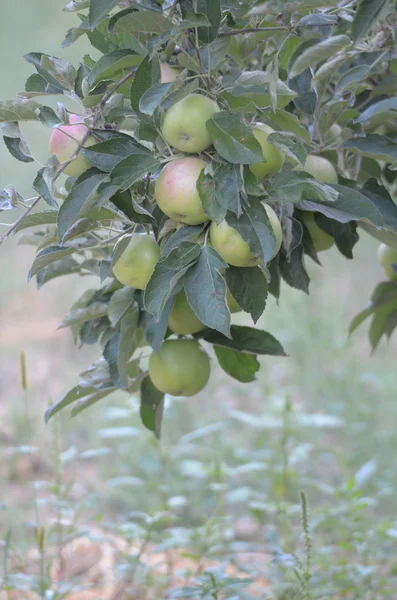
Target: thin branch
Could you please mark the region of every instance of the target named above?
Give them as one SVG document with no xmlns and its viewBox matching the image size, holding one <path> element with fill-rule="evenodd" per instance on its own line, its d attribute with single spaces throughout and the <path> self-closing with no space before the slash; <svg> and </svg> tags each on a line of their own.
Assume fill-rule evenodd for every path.
<svg viewBox="0 0 397 600">
<path fill-rule="evenodd" d="M 33 202 L 12 225 L 7 232 L 0 237 L 0 246 L 9 236 L 17 227 L 22 220 L 27 216 L 33 208 L 37 205 L 41 198 L 41 196 L 38 196 Z"/>
<path fill-rule="evenodd" d="M 339 23 L 321 23 L 314 25 L 307 25 L 303 24 L 289 25 L 269 27 L 248 28 L 239 30 L 233 30 L 226 32 L 219 32 L 217 37 L 227 37 L 244 34 L 251 33 L 255 33 L 275 31 L 288 31 L 292 32 L 298 29 L 309 27 L 325 27 L 334 26 Z"/>
</svg>

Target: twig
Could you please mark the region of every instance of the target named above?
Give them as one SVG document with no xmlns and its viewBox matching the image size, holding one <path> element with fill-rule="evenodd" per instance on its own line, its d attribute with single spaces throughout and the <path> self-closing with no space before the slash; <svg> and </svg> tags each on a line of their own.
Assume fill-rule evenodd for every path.
<svg viewBox="0 0 397 600">
<path fill-rule="evenodd" d="M 30 212 L 33 208 L 37 205 L 41 198 L 41 196 L 38 196 L 34 201 L 20 216 L 12 225 L 7 232 L 0 237 L 0 245 L 7 239 L 12 232 L 16 229 L 19 224 Z"/>
<path fill-rule="evenodd" d="M 306 27 L 325 27 L 334 26 L 339 23 L 321 23 L 314 25 L 307 25 L 303 24 L 289 25 L 269 27 L 248 28 L 239 30 L 233 30 L 226 32 L 219 32 L 217 37 L 227 37 L 244 34 L 251 33 L 255 33 L 275 31 L 289 31 L 293 32 L 294 30 L 299 29 Z"/>
</svg>

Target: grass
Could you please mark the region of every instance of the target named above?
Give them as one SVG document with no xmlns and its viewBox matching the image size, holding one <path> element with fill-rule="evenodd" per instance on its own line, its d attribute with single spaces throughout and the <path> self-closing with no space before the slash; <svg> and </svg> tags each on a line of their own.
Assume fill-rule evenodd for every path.
<svg viewBox="0 0 397 600">
<path fill-rule="evenodd" d="M 130 598 L 239 598 L 369 600 L 394 599 L 397 580 L 395 500 L 397 478 L 395 422 L 396 375 L 396 338 L 371 356 L 364 326 L 349 340 L 346 333 L 350 319 L 367 302 L 370 292 L 382 276 L 376 263 L 376 243 L 364 236 L 357 248 L 355 262 L 348 262 L 333 250 L 323 255 L 324 269 L 311 264 L 312 294 L 308 297 L 284 286 L 280 306 L 271 299 L 259 325 L 279 337 L 290 357 L 286 359 L 264 358 L 258 382 L 250 385 L 237 384 L 215 368 L 208 389 L 190 400 L 168 399 L 161 445 L 139 423 L 138 400 L 118 393 L 72 421 L 66 413 L 47 427 L 42 420 L 45 408 L 74 384 L 76 373 L 87 367 L 95 356 L 94 347 L 77 351 L 67 333 L 56 329 L 63 315 L 89 281 L 69 278 L 49 283 L 38 293 L 33 282 L 26 284 L 26 274 L 34 251 L 13 241 L 1 249 L 0 311 L 3 319 L 0 349 L 0 531 L 4 567 L 1 600 L 20 599 L 33 590 L 41 598 L 82 600 L 88 584 L 96 591 L 89 598 L 108 598 L 106 590 L 117 582 Z M 19 91 L 28 72 L 20 56 L 29 50 L 42 50 L 58 54 L 60 32 L 70 27 L 71 15 L 56 16 L 62 2 L 36 0 L 27 6 L 21 0 L 10 3 L 2 22 L 2 41 L 10 58 L 1 95 L 4 99 Z M 1 147 L 1 187 L 15 180 L 21 193 L 29 194 L 30 168 L 12 161 Z M 96 579 L 89 568 L 73 570 L 71 556 L 85 562 L 95 552 L 101 553 Z M 20 388 L 20 351 L 26 352 L 28 390 Z M 6 25 L 22 13 L 18 36 Z M 38 149 L 39 157 L 46 154 L 44 139 Z M 111 560 L 106 550 L 115 547 L 117 551 Z M 154 564 L 161 559 L 165 568 Z"/>
</svg>

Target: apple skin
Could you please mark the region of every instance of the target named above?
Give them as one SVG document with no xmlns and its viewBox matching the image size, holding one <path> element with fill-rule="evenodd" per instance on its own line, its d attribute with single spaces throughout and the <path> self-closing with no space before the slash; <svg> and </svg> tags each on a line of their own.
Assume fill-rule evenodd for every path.
<svg viewBox="0 0 397 600">
<path fill-rule="evenodd" d="M 285 161 L 285 154 L 278 149 L 274 145 L 267 141 L 268 136 L 275 131 L 268 125 L 259 123 L 254 126 L 252 130 L 255 137 L 261 146 L 263 155 L 266 162 L 261 162 L 249 165 L 250 170 L 256 177 L 261 178 L 274 174 L 281 169 Z"/>
<path fill-rule="evenodd" d="M 126 286 L 137 289 L 144 289 L 146 286 L 152 274 L 154 268 L 160 257 L 160 249 L 153 237 L 149 235 L 133 234 L 127 246 L 113 267 L 113 272 L 118 281 Z"/>
<path fill-rule="evenodd" d="M 185 157 L 185 158 L 174 160 L 168 163 L 161 172 L 155 184 L 155 196 L 157 203 L 161 209 L 166 215 L 175 220 L 190 225 L 197 225 L 208 221 L 209 219 L 202 209 L 200 197 L 197 188 L 197 180 L 203 168 L 207 166 L 206 162 L 198 158 L 192 157 Z"/>
<path fill-rule="evenodd" d="M 252 267 L 258 265 L 260 261 L 253 255 L 249 247 L 248 243 L 244 241 L 240 234 L 224 220 L 218 225 L 214 222 L 211 223 L 210 232 L 211 243 L 214 248 L 229 265 L 240 267 Z M 279 252 L 282 240 L 282 231 L 280 222 L 274 210 L 268 205 L 263 204 L 273 229 L 276 239 L 276 248 L 272 258 Z"/>
<path fill-rule="evenodd" d="M 318 252 L 324 251 L 329 249 L 333 246 L 334 242 L 333 237 L 319 227 L 315 221 L 314 213 L 310 212 L 301 213 L 301 220 L 309 232 L 313 243 L 314 249 Z"/>
<path fill-rule="evenodd" d="M 216 102 L 205 96 L 197 94 L 190 94 L 173 105 L 166 111 L 163 121 L 162 128 L 162 134 L 167 143 L 182 152 L 191 153 L 198 153 L 207 149 L 212 143 L 206 127 L 206 122 L 216 113 L 220 111 Z"/>
<path fill-rule="evenodd" d="M 179 70 L 171 66 L 166 63 L 162 63 L 160 64 L 161 76 L 161 83 L 170 83 L 176 80 L 178 76 L 179 72 Z"/>
<path fill-rule="evenodd" d="M 196 333 L 206 327 L 198 318 L 189 304 L 184 290 L 183 290 L 177 294 L 168 320 L 168 327 L 175 333 L 179 335 L 186 335 Z M 239 312 L 242 310 L 227 288 L 226 295 L 226 299 L 230 312 L 233 313 Z"/>
<path fill-rule="evenodd" d="M 196 315 L 188 302 L 185 292 L 183 290 L 177 294 L 171 311 L 169 316 L 168 325 L 173 332 L 179 335 L 193 334 L 205 328 L 205 326 Z"/>
<path fill-rule="evenodd" d="M 149 361 L 149 375 L 154 385 L 159 391 L 175 396 L 193 396 L 202 390 L 206 385 L 209 379 L 210 373 L 210 361 L 207 354 L 197 341 L 190 339 L 178 339 L 176 340 L 166 340 L 163 344 L 159 352 L 152 352 Z"/>
<path fill-rule="evenodd" d="M 323 157 L 319 156 L 312 155 L 308 155 L 304 166 L 302 170 L 312 175 L 318 182 L 326 184 L 338 184 L 338 176 L 334 166 L 329 160 Z"/>
<path fill-rule="evenodd" d="M 393 264 L 397 265 L 397 250 L 394 249 L 382 243 L 378 249 L 378 258 L 381 265 L 384 271 L 388 278 L 392 281 L 397 281 L 397 273 L 393 270 L 392 266 Z"/>
<path fill-rule="evenodd" d="M 60 163 L 70 159 L 76 150 L 80 141 L 82 140 L 88 129 L 85 124 L 74 124 L 81 123 L 82 119 L 81 115 L 71 114 L 69 118 L 70 125 L 62 125 L 53 131 L 50 137 L 49 146 L 49 151 L 51 155 L 55 154 Z M 77 177 L 81 175 L 93 165 L 80 152 L 76 158 L 68 164 L 64 171 L 66 175 Z M 98 143 L 94 136 L 89 136 L 83 146 L 88 147 Z"/>
<path fill-rule="evenodd" d="M 326 143 L 334 142 L 335 143 L 341 135 L 342 129 L 342 127 L 336 123 L 333 123 L 330 128 L 325 132 L 324 139 Z"/>
</svg>

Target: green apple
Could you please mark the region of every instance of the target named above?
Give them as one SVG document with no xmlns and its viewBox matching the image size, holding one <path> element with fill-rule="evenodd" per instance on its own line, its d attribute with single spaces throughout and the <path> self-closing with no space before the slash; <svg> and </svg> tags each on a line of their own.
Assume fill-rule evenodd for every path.
<svg viewBox="0 0 397 600">
<path fill-rule="evenodd" d="M 190 157 L 174 160 L 168 163 L 161 172 L 155 184 L 155 197 L 158 205 L 165 214 L 176 221 L 192 225 L 197 225 L 205 222 L 209 220 L 202 208 L 200 197 L 197 188 L 197 180 L 203 168 L 207 166 L 206 162 L 198 158 Z"/>
<path fill-rule="evenodd" d="M 200 94 L 190 94 L 173 105 L 166 111 L 163 121 L 162 128 L 162 134 L 167 143 L 182 152 L 191 153 L 198 153 L 207 149 L 212 143 L 206 127 L 206 123 L 214 114 L 220 110 L 216 102 L 209 98 Z"/>
<path fill-rule="evenodd" d="M 324 141 L 328 144 L 337 141 L 338 138 L 340 138 L 342 130 L 342 127 L 336 123 L 335 123 L 331 125 L 331 127 L 325 132 L 324 137 Z"/>
<path fill-rule="evenodd" d="M 267 176 L 272 175 L 281 169 L 285 161 L 285 154 L 275 147 L 274 145 L 267 141 L 267 139 L 270 134 L 275 132 L 271 127 L 265 124 L 256 124 L 253 128 L 253 134 L 259 143 L 260 144 L 265 162 L 261 162 L 249 165 L 251 172 L 259 178 L 263 178 Z"/>
<path fill-rule="evenodd" d="M 168 340 L 164 342 L 159 352 L 152 352 L 149 361 L 149 375 L 155 387 L 162 392 L 175 396 L 193 396 L 202 390 L 206 385 L 209 379 L 210 373 L 210 361 L 207 354 L 197 341 L 190 339 L 179 339 L 177 340 Z"/>
<path fill-rule="evenodd" d="M 201 330 L 206 327 L 199 319 L 196 315 L 188 302 L 185 292 L 183 290 L 177 294 L 169 317 L 168 324 L 169 328 L 176 334 L 181 335 L 193 334 Z M 233 313 L 239 312 L 242 310 L 227 288 L 226 295 L 226 299 L 230 312 Z"/>
<path fill-rule="evenodd" d="M 314 212 L 302 212 L 301 215 L 301 220 L 309 232 L 311 238 L 313 243 L 314 249 L 318 252 L 327 250 L 333 246 L 334 242 L 334 238 L 318 226 L 315 220 Z"/>
<path fill-rule="evenodd" d="M 304 171 L 312 175 L 318 182 L 328 184 L 338 184 L 338 176 L 334 166 L 329 160 L 323 157 L 319 156 L 312 155 L 308 155 L 305 164 L 303 168 Z"/>
<path fill-rule="evenodd" d="M 185 292 L 183 290 L 178 294 L 177 294 L 169 317 L 168 324 L 169 328 L 175 333 L 179 335 L 184 335 L 196 333 L 205 327 L 205 326 L 196 315 L 188 302 Z"/>
<path fill-rule="evenodd" d="M 113 267 L 113 272 L 116 278 L 124 285 L 137 289 L 143 289 L 145 288 L 160 257 L 160 249 L 153 237 L 145 234 L 133 234 L 127 246 Z"/>
<path fill-rule="evenodd" d="M 70 125 L 62 125 L 52 131 L 49 143 L 49 151 L 51 155 L 55 154 L 59 162 L 62 163 L 68 160 L 72 157 L 81 141 L 86 134 L 88 130 L 87 126 L 82 123 L 83 116 L 72 114 L 69 117 Z M 80 152 L 74 160 L 70 162 L 64 170 L 65 175 L 78 177 L 91 167 L 91 163 Z M 85 142 L 83 147 L 88 147 L 98 143 L 94 136 L 89 136 Z"/>
<path fill-rule="evenodd" d="M 160 64 L 161 76 L 161 83 L 169 83 L 174 81 L 178 78 L 179 70 L 176 68 L 171 66 L 166 63 L 162 63 Z"/>
<path fill-rule="evenodd" d="M 252 253 L 247 242 L 245 242 L 239 233 L 232 227 L 227 224 L 225 219 L 218 225 L 214 222 L 211 223 L 210 230 L 210 235 L 211 243 L 214 248 L 226 262 L 233 266 L 242 267 L 252 267 L 258 265 L 259 261 Z M 263 204 L 266 211 L 276 238 L 276 248 L 273 257 L 277 254 L 280 249 L 282 240 L 282 232 L 281 225 L 277 216 L 273 209 L 268 204 Z"/>
<path fill-rule="evenodd" d="M 382 243 L 378 249 L 378 258 L 381 265 L 385 273 L 389 279 L 393 281 L 397 281 L 397 271 L 393 270 L 393 265 L 397 270 L 397 250 L 390 247 Z"/>
</svg>

